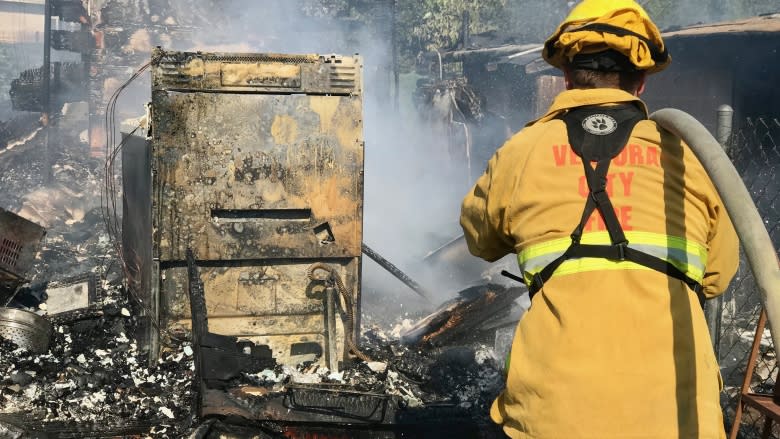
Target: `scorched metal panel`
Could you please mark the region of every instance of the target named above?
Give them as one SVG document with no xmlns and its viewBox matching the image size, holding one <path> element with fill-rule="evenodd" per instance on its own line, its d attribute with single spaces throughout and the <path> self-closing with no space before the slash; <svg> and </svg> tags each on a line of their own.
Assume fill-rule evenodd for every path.
<svg viewBox="0 0 780 439">
<path fill-rule="evenodd" d="M 324 282 L 310 280 L 307 269 L 319 261 L 335 269 L 346 285 L 352 306 L 346 311 L 356 319 L 352 332 L 358 332 L 363 192 L 363 163 L 361 59 L 357 57 L 302 55 L 190 53 L 156 50 L 152 62 L 152 198 L 153 254 L 160 278 L 152 281 L 159 285 L 160 322 L 168 329 L 187 328 L 190 317 L 186 292 L 187 278 L 182 263 L 189 247 L 200 265 L 210 326 L 217 332 L 269 345 L 279 361 L 295 362 L 293 345 L 322 344 L 327 336 Z M 343 349 L 344 326 L 340 321 L 337 327 L 338 348 Z"/>
</svg>

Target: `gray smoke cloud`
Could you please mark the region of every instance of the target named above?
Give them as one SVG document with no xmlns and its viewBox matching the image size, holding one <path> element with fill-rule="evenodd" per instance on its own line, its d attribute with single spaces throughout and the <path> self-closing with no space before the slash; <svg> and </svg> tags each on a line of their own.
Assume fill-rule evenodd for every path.
<svg viewBox="0 0 780 439">
<path fill-rule="evenodd" d="M 392 93 L 393 73 L 389 15 L 384 19 L 374 19 L 371 25 L 353 20 L 314 17 L 303 14 L 299 2 L 234 0 L 222 3 L 218 15 L 209 17 L 215 23 L 212 27 L 193 33 L 192 39 L 172 39 L 168 48 L 180 50 L 199 50 L 247 52 L 360 54 L 364 60 L 365 202 L 364 209 L 364 241 L 414 278 L 420 276 L 419 267 L 424 255 L 461 233 L 458 220 L 460 201 L 470 185 L 466 173 L 444 161 L 441 152 L 446 139 L 435 133 L 415 108 L 411 96 L 415 86 L 414 78 L 404 76 L 397 102 Z M 363 267 L 364 306 L 370 314 L 372 306 L 388 316 L 398 316 L 410 310 L 416 314 L 431 306 L 365 256 Z M 450 289 L 442 289 L 436 275 L 429 275 L 420 280 L 442 300 L 454 292 Z"/>
<path fill-rule="evenodd" d="M 647 0 L 641 3 L 646 4 L 651 11 L 658 19 L 659 25 L 662 29 L 682 27 L 692 25 L 734 20 L 762 14 L 780 12 L 780 4 L 775 0 L 756 0 L 752 1 L 742 0 L 718 0 L 706 1 L 688 0 L 669 2 Z"/>
</svg>

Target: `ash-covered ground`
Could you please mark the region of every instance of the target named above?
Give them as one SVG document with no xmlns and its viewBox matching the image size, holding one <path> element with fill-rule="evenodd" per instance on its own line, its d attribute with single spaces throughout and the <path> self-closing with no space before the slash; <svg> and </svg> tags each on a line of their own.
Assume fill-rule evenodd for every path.
<svg viewBox="0 0 780 439">
<path fill-rule="evenodd" d="M 0 437 L 89 437 L 88 431 L 104 431 L 108 436 L 112 429 L 129 426 L 152 437 L 179 437 L 191 409 L 192 348 L 186 342 L 165 347 L 158 363 L 150 367 L 147 356 L 142 353 L 135 339 L 140 312 L 124 293 L 113 246 L 106 231 L 102 205 L 105 159 L 91 157 L 86 140 L 86 104 L 65 105 L 60 117 L 49 131 L 31 122 L 28 131 L 6 145 L 0 152 L 0 206 L 44 227 L 47 233 L 35 262 L 27 274 L 32 290 L 40 290 L 47 284 L 90 273 L 100 278 L 98 301 L 82 313 L 70 313 L 69 319 L 50 315 L 54 330 L 47 353 L 38 355 L 27 352 L 9 341 L 0 338 Z M 45 296 L 30 294 L 23 288 L 13 305 L 46 316 Z"/>
<path fill-rule="evenodd" d="M 72 433 L 79 437 L 91 437 L 86 432 L 120 430 L 126 426 L 155 437 L 179 437 L 186 424 L 192 405 L 191 387 L 193 370 L 192 348 L 187 342 L 166 348 L 157 363 L 150 367 L 147 355 L 141 353 L 134 338 L 139 320 L 126 304 L 108 297 L 100 306 L 81 318 L 67 322 L 55 323 L 49 351 L 41 355 L 32 354 L 4 339 L 0 345 L 0 437 L 30 437 L 37 432 Z M 14 426 L 20 432 L 21 436 L 13 436 Z"/>
<path fill-rule="evenodd" d="M 89 313 L 73 321 L 56 323 L 49 351 L 41 355 L 31 354 L 6 341 L 0 342 L 0 437 L 113 437 L 130 433 L 150 438 L 171 438 L 188 437 L 197 428 L 192 415 L 195 406 L 193 348 L 188 341 L 169 340 L 158 362 L 151 367 L 135 340 L 140 321 L 131 303 L 123 302 L 120 289 L 108 293 L 103 302 Z M 491 347 L 474 343 L 458 346 L 418 349 L 402 346 L 394 335 L 374 326 L 364 332 L 360 348 L 372 361 L 343 362 L 341 371 L 335 373 L 313 363 L 269 368 L 242 374 L 224 386 L 233 389 L 265 388 L 268 394 L 281 393 L 291 384 L 333 384 L 355 391 L 390 396 L 405 414 L 425 418 L 428 407 L 446 408 L 485 426 L 489 424 L 487 417 L 489 405 L 503 386 L 503 376 Z"/>
</svg>

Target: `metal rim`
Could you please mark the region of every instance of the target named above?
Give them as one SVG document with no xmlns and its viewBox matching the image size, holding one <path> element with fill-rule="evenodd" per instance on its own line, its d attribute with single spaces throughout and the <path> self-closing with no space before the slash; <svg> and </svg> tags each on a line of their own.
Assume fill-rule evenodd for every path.
<svg viewBox="0 0 780 439">
<path fill-rule="evenodd" d="M 8 339 L 17 345 L 30 351 L 36 353 L 44 353 L 48 348 L 49 340 L 53 330 L 51 323 L 43 317 L 31 312 L 23 310 L 11 308 L 0 308 L 0 336 Z"/>
</svg>

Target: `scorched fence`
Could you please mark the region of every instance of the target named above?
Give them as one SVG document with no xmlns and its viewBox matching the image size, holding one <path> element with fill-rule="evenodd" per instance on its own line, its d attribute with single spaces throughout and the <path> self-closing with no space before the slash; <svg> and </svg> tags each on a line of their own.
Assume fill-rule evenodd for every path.
<svg viewBox="0 0 780 439">
<path fill-rule="evenodd" d="M 723 298 L 722 313 L 713 336 L 724 385 L 721 401 L 727 428 L 732 426 L 753 340 L 761 311 L 761 298 L 754 278 L 742 251 L 739 270 Z M 743 121 L 731 139 L 727 149 L 737 170 L 741 175 L 764 221 L 776 249 L 780 249 L 780 157 L 780 118 L 751 118 Z M 767 328 L 761 335 L 761 342 L 750 387 L 751 392 L 771 394 L 778 374 L 778 364 L 769 331 Z M 771 437 L 780 439 L 780 425 L 775 424 L 764 432 L 766 418 L 752 409 L 746 409 L 742 417 L 738 437 L 746 439 Z"/>
</svg>

